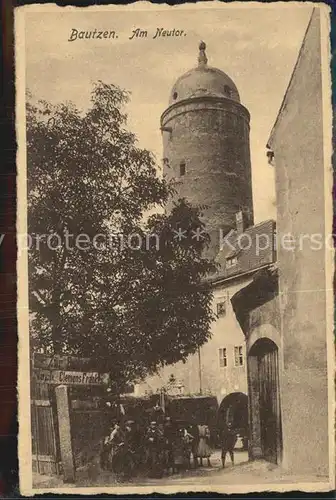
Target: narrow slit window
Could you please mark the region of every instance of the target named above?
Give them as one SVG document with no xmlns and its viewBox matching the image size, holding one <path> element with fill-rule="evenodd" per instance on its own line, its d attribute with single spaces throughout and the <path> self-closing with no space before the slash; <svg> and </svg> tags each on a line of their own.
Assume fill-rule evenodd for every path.
<svg viewBox="0 0 336 500">
<path fill-rule="evenodd" d="M 184 176 L 186 172 L 186 166 L 185 162 L 181 162 L 180 165 L 180 176 Z"/>
<path fill-rule="evenodd" d="M 224 93 L 229 97 L 233 96 L 232 95 L 232 91 L 231 88 L 227 85 L 225 85 L 224 88 Z"/>
</svg>

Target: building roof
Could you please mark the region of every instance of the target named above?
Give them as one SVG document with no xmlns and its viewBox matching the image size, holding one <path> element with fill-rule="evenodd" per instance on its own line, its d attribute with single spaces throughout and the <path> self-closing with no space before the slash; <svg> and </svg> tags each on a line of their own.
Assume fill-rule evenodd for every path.
<svg viewBox="0 0 336 500">
<path fill-rule="evenodd" d="M 206 46 L 204 42 L 200 42 L 199 49 L 198 66 L 187 72 L 178 78 L 171 91 L 169 103 L 171 105 L 183 100 L 192 98 L 205 96 L 225 98 L 240 102 L 239 94 L 236 86 L 232 80 L 227 74 L 220 70 L 207 65 L 207 58 L 205 52 Z"/>
<path fill-rule="evenodd" d="M 278 271 L 276 264 L 275 264 L 254 273 L 252 281 L 233 295 L 231 299 L 231 303 L 238 321 L 245 336 L 248 337 L 251 332 L 249 320 L 249 315 L 251 311 L 271 301 L 277 297 L 279 292 Z M 272 319 L 277 323 L 279 318 L 277 313 Z M 276 307 L 275 302 L 272 307 Z"/>
<path fill-rule="evenodd" d="M 235 230 L 232 229 L 227 235 L 223 237 L 220 243 L 220 248 L 215 260 L 218 266 L 217 271 L 208 277 L 213 282 L 219 281 L 226 278 L 237 277 L 243 274 L 248 273 L 261 267 L 274 263 L 276 259 L 276 252 L 275 221 L 271 220 L 267 220 L 247 228 L 244 232 L 240 234 Z"/>
<path fill-rule="evenodd" d="M 280 107 L 275 121 L 273 126 L 268 140 L 265 148 L 272 149 L 273 147 L 273 141 L 275 133 L 277 128 L 278 122 L 279 122 L 287 103 L 288 98 L 295 74 L 300 61 L 302 57 L 307 37 L 309 33 L 310 28 L 315 18 L 319 19 L 319 10 L 314 7 L 307 26 L 303 39 L 296 62 L 290 77 L 290 79 L 286 90 Z"/>
</svg>

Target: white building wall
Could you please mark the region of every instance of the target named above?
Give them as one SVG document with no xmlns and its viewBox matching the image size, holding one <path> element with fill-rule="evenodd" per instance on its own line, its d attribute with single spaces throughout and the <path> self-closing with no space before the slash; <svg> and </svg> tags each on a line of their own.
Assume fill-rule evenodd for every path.
<svg viewBox="0 0 336 500">
<path fill-rule="evenodd" d="M 211 339 L 200 348 L 200 357 L 197 353 L 189 357 L 185 364 L 181 362 L 167 366 L 160 370 L 158 375 L 149 377 L 135 388 L 135 395 L 140 396 L 159 392 L 162 388 L 167 386 L 171 374 L 176 378 L 176 386 L 171 388 L 171 393 L 187 395 L 203 394 L 216 396 L 219 404 L 220 404 L 224 397 L 233 392 L 242 392 L 247 394 L 247 383 L 245 338 L 233 311 L 230 300 L 234 294 L 249 283 L 251 278 L 238 281 L 233 281 L 217 287 L 213 290 L 213 311 L 217 314 L 217 304 L 226 301 L 226 313 L 213 322 Z M 243 354 L 243 366 L 235 366 L 234 346 L 242 346 Z M 226 348 L 227 367 L 221 367 L 219 359 L 219 349 Z"/>
</svg>

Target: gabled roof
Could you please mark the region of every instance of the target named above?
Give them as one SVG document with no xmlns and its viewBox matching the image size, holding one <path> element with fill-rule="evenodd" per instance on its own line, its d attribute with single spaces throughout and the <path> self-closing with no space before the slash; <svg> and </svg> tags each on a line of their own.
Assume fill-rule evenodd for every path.
<svg viewBox="0 0 336 500">
<path fill-rule="evenodd" d="M 231 277 L 239 277 L 239 275 L 244 274 L 257 269 L 268 264 L 274 263 L 276 259 L 275 221 L 271 220 L 267 220 L 250 227 L 245 230 L 243 234 L 238 234 L 237 230 L 232 230 L 224 237 L 220 243 L 220 248 L 215 260 L 218 266 L 217 271 L 209 276 L 210 281 L 216 281 Z M 231 259 L 235 259 L 234 263 Z"/>
</svg>

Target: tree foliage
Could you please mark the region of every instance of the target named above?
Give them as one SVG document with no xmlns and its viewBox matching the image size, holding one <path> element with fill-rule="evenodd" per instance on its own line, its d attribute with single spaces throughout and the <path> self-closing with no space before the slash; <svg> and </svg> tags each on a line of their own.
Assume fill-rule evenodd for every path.
<svg viewBox="0 0 336 500">
<path fill-rule="evenodd" d="M 90 109 L 83 113 L 70 103 L 57 105 L 29 100 L 27 108 L 28 220 L 29 244 L 30 327 L 33 349 L 43 348 L 46 352 L 91 357 L 96 365 L 109 371 L 118 385 L 154 372 L 162 365 L 184 360 L 208 339 L 212 319 L 210 290 L 203 279 L 212 268 L 212 263 L 202 257 L 207 241 L 203 234 L 198 237 L 203 229 L 198 208 L 192 207 L 184 200 L 180 200 L 169 214 L 159 212 L 146 218 L 148 211 L 164 206 L 171 193 L 169 185 L 158 176 L 154 157 L 149 151 L 139 148 L 135 136 L 126 129 L 127 117 L 124 110 L 129 98 L 128 93 L 115 86 L 98 82 L 93 89 Z"/>
</svg>

